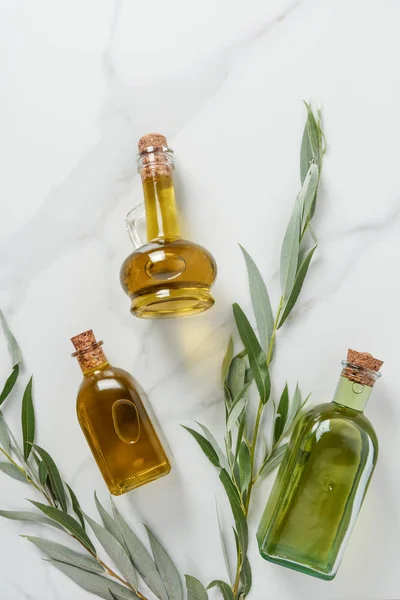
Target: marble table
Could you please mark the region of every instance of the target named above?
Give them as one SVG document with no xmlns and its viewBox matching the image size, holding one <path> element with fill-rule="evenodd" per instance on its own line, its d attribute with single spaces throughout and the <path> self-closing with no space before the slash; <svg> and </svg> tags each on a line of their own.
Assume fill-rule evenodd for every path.
<svg viewBox="0 0 400 600">
<path fill-rule="evenodd" d="M 26 370 L 14 398 L 3 409 L 9 423 L 20 432 L 20 397 L 29 373 L 33 373 L 38 441 L 55 456 L 65 479 L 73 485 L 86 511 L 94 516 L 93 489 L 106 504 L 109 496 L 79 428 L 75 413 L 75 396 L 82 375 L 71 354 L 70 336 L 92 327 L 112 362 L 135 374 L 147 391 L 174 458 L 172 475 L 116 500 L 131 524 L 140 529 L 140 520 L 149 523 L 165 543 L 182 573 L 190 573 L 206 583 L 225 574 L 215 514 L 215 498 L 219 504 L 224 528 L 229 534 L 231 517 L 215 471 L 180 424 L 206 423 L 220 437 L 223 433 L 223 404 L 219 381 L 221 359 L 230 333 L 234 331 L 231 304 L 236 301 L 250 312 L 246 273 L 238 242 L 251 253 L 267 282 L 274 304 L 277 300 L 280 244 L 299 186 L 299 148 L 305 117 L 303 98 L 322 106 L 327 149 L 315 226 L 320 244 L 295 312 L 279 336 L 273 376 L 277 390 L 287 380 L 292 388 L 298 381 L 313 403 L 330 400 L 348 347 L 371 352 L 384 360 L 383 375 L 367 409 L 380 441 L 380 461 L 337 578 L 329 584 L 264 562 L 257 553 L 254 533 L 274 476 L 258 487 L 252 511 L 250 555 L 254 570 L 253 600 L 398 600 L 400 596 L 400 470 L 397 463 L 400 451 L 399 356 L 400 187 L 398 146 L 400 134 L 399 3 L 387 0 L 363 2 L 296 0 L 240 2 L 229 0 L 131 2 L 127 0 L 1 1 L 0 6 L 0 106 L 2 173 L 0 180 L 0 304 L 23 350 Z M 142 199 L 135 161 L 137 138 L 149 131 L 165 132 L 176 155 L 178 197 L 187 236 L 209 248 L 218 261 L 219 275 L 215 288 L 216 306 L 207 314 L 180 321 L 146 322 L 133 318 L 119 283 L 119 266 L 131 250 L 124 226 L 125 213 Z M 41 559 L 41 554 L 18 534 L 44 535 L 41 528 L 0 519 L 0 597 L 5 600 L 86 600 L 93 597 Z M 0 474 L 0 508 L 23 510 L 32 490 Z M 7 349 L 1 338 L 1 381 L 10 373 Z"/>
</svg>

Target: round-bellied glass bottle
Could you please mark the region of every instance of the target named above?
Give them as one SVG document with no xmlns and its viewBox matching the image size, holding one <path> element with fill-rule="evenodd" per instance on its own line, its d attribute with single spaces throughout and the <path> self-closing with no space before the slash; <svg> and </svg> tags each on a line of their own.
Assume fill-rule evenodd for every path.
<svg viewBox="0 0 400 600">
<path fill-rule="evenodd" d="M 72 355 L 77 357 L 83 373 L 83 380 L 78 391 L 77 402 L 77 413 L 79 422 L 96 462 L 111 493 L 115 495 L 119 495 L 164 476 L 170 472 L 171 466 L 143 403 L 144 393 L 137 381 L 126 371 L 110 365 L 101 347 L 102 342 L 97 342 L 92 331 L 88 330 L 72 338 L 72 342 L 77 351 Z"/>
<path fill-rule="evenodd" d="M 378 444 L 374 429 L 363 413 L 375 382 L 381 376 L 378 371 L 383 363 L 369 354 L 349 350 L 332 403 L 318 405 L 308 411 L 295 427 L 289 445 L 267 504 L 258 530 L 257 537 L 261 555 L 269 561 L 327 580 L 334 579 L 343 556 L 345 548 L 360 509 L 377 460 Z"/>
<path fill-rule="evenodd" d="M 173 181 L 173 156 L 165 137 L 159 134 L 147 134 L 139 140 L 138 168 L 142 181 L 147 229 L 147 242 L 143 243 L 138 232 L 137 223 L 144 213 L 138 215 L 135 209 L 128 214 L 127 221 L 128 232 L 136 249 L 124 262 L 121 269 L 121 285 L 131 300 L 131 312 L 136 316 L 144 318 L 154 318 L 177 317 L 203 312 L 213 306 L 214 300 L 210 290 L 216 277 L 217 270 L 215 260 L 205 248 L 182 238 L 180 234 Z"/>
</svg>

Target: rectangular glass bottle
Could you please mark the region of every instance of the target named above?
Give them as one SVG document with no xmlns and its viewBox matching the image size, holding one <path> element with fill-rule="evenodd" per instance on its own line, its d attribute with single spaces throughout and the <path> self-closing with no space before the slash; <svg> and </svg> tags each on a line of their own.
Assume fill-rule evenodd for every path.
<svg viewBox="0 0 400 600">
<path fill-rule="evenodd" d="M 318 405 L 307 412 L 295 427 L 290 443 L 265 509 L 257 534 L 260 553 L 267 560 L 329 581 L 335 577 L 347 543 L 360 509 L 377 460 L 378 444 L 374 429 L 363 413 L 374 383 L 381 374 L 377 372 L 383 363 L 370 355 L 349 350 L 348 361 L 343 362 L 344 367 L 332 403 Z"/>
<path fill-rule="evenodd" d="M 102 342 L 97 342 L 91 329 L 71 339 L 77 351 L 72 356 L 77 356 L 84 376 L 78 392 L 77 403 L 77 413 L 79 422 L 97 464 L 112 495 L 120 495 L 168 474 L 171 468 L 169 461 L 146 410 L 142 398 L 143 392 L 139 385 L 130 374 L 123 370 L 110 365 L 101 347 Z"/>
</svg>

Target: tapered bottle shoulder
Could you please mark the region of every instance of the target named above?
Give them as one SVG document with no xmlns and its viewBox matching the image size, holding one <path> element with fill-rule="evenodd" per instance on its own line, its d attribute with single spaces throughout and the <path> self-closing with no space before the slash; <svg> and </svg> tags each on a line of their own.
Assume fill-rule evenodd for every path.
<svg viewBox="0 0 400 600">
<path fill-rule="evenodd" d="M 113 393 L 130 395 L 134 394 L 136 398 L 143 395 L 143 391 L 139 383 L 134 379 L 130 373 L 120 368 L 109 365 L 106 369 L 96 372 L 84 377 L 79 389 L 77 397 L 77 404 L 78 412 L 80 408 L 87 407 L 101 400 L 108 401 Z"/>
<path fill-rule="evenodd" d="M 329 446 L 341 448 L 355 448 L 368 447 L 371 452 L 376 456 L 378 451 L 378 440 L 374 429 L 370 421 L 363 413 L 332 403 L 318 405 L 310 409 L 304 416 L 297 431 L 297 442 L 301 445 L 305 444 L 311 446 L 315 449 Z"/>
</svg>

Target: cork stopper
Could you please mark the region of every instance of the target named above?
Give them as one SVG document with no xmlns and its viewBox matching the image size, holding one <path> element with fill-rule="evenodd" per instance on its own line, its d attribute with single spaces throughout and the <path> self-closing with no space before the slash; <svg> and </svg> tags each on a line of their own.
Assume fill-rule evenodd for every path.
<svg viewBox="0 0 400 600">
<path fill-rule="evenodd" d="M 146 152 L 150 147 L 156 148 L 160 148 L 160 149 L 168 147 L 167 139 L 164 135 L 157 133 L 150 133 L 146 134 L 139 139 L 138 145 L 138 149 L 139 153 Z"/>
<path fill-rule="evenodd" d="M 81 368 L 84 373 L 95 370 L 108 362 L 106 357 L 101 347 L 103 343 L 102 341 L 97 342 L 92 330 L 88 330 L 71 338 L 71 341 L 77 351 L 72 354 L 73 357 L 77 357 Z"/>
<path fill-rule="evenodd" d="M 347 356 L 347 362 L 342 374 L 345 377 L 351 381 L 372 387 L 379 376 L 378 372 L 384 362 L 375 358 L 369 353 L 363 352 L 358 352 L 349 348 Z"/>
<path fill-rule="evenodd" d="M 168 146 L 167 138 L 163 135 L 158 133 L 150 133 L 140 137 L 138 144 L 138 170 L 141 175 L 142 181 L 149 179 L 155 180 L 163 176 L 172 176 L 173 168 L 172 150 Z"/>
</svg>

